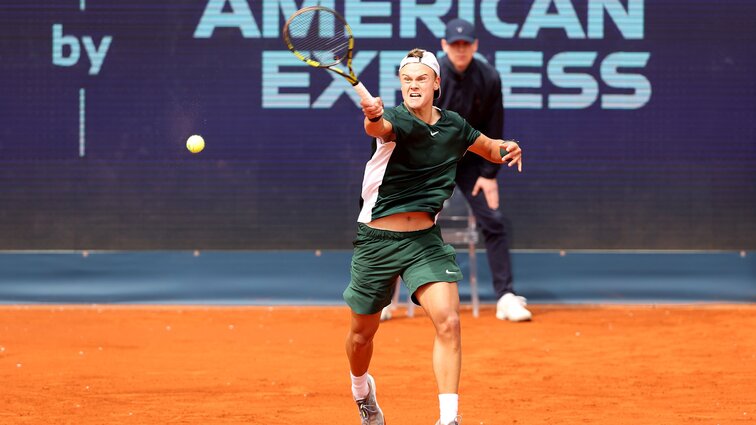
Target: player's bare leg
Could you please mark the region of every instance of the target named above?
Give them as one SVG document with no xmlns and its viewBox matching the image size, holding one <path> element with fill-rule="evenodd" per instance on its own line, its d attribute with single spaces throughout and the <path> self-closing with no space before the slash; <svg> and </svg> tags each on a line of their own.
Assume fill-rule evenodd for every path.
<svg viewBox="0 0 756 425">
<path fill-rule="evenodd" d="M 380 324 L 380 313 L 369 315 L 362 315 L 352 312 L 350 329 L 346 341 L 346 352 L 349 360 L 351 373 L 356 376 L 363 375 L 368 369 L 373 351 L 373 339 L 377 331 Z"/>
<path fill-rule="evenodd" d="M 457 283 L 438 282 L 425 285 L 419 288 L 414 294 L 433 323 L 436 331 L 433 350 L 433 367 L 437 382 L 439 394 L 457 394 L 459 385 L 461 366 L 461 334 L 459 312 L 459 299 Z"/>
<path fill-rule="evenodd" d="M 346 352 L 349 360 L 352 379 L 352 391 L 360 413 L 361 423 L 365 425 L 384 425 L 384 417 L 376 398 L 376 386 L 373 377 L 367 373 L 373 353 L 373 340 L 380 324 L 381 312 L 370 315 L 360 315 L 352 312 L 352 318 L 349 332 L 346 341 Z"/>
</svg>

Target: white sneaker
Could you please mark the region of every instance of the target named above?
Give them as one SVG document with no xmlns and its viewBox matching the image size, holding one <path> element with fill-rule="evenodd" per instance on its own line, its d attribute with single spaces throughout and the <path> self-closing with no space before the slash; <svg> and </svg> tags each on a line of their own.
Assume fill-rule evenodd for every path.
<svg viewBox="0 0 756 425">
<path fill-rule="evenodd" d="M 526 299 L 521 296 L 517 296 L 511 293 L 507 293 L 498 300 L 496 314 L 497 319 L 502 320 L 508 320 L 516 322 L 531 320 L 532 316 L 531 312 L 524 307 L 527 305 Z"/>
<path fill-rule="evenodd" d="M 391 307 L 390 305 L 383 308 L 381 314 L 380 320 L 383 321 L 390 320 L 392 317 Z"/>
<path fill-rule="evenodd" d="M 368 381 L 369 393 L 364 399 L 356 400 L 360 415 L 361 425 L 385 425 L 385 421 L 383 413 L 377 402 L 376 395 L 376 387 L 374 379 L 371 375 L 368 375 Z"/>
</svg>

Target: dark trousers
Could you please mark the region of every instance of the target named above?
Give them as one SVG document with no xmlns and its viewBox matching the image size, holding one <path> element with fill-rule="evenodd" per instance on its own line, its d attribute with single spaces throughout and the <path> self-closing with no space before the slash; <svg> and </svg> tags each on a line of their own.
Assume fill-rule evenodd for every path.
<svg viewBox="0 0 756 425">
<path fill-rule="evenodd" d="M 493 286 L 497 299 L 509 292 L 514 293 L 511 263 L 509 250 L 510 232 L 510 223 L 503 215 L 499 209 L 493 210 L 487 204 L 484 194 L 481 190 L 476 196 L 472 196 L 472 190 L 479 176 L 476 167 L 459 167 L 457 171 L 456 183 L 470 205 L 478 227 L 483 235 L 487 254 L 487 258 L 493 280 Z"/>
</svg>

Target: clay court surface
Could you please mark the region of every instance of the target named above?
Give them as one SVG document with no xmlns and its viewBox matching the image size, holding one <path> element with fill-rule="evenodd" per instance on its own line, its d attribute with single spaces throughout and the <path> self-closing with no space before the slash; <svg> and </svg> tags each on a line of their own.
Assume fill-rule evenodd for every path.
<svg viewBox="0 0 756 425">
<path fill-rule="evenodd" d="M 0 306 L 0 424 L 360 424 L 350 397 L 348 371 L 343 346 L 349 314 L 347 308 L 296 307 Z M 678 306 L 532 306 L 533 323 L 497 322 L 489 305 L 476 320 L 468 309 L 463 311 L 463 369 L 460 404 L 463 425 L 496 424 L 630 424 L 635 425 L 756 423 L 756 305 Z M 389 425 L 433 425 L 437 417 L 437 400 L 430 362 L 433 331 L 427 317 L 408 318 L 400 311 L 380 328 L 371 372 L 376 377 L 379 400 Z"/>
</svg>

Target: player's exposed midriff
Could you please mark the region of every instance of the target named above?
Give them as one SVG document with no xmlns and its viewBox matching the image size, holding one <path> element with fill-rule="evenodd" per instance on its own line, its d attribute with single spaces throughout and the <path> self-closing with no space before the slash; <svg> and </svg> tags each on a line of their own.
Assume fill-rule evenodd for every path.
<svg viewBox="0 0 756 425">
<path fill-rule="evenodd" d="M 434 221 L 430 214 L 426 212 L 403 212 L 379 218 L 367 223 L 368 226 L 376 229 L 400 232 L 407 232 L 421 230 L 429 228 L 434 225 Z"/>
</svg>

